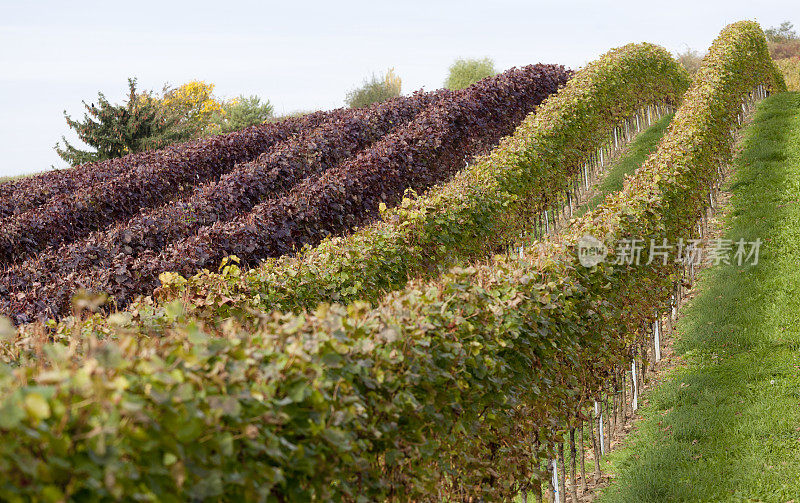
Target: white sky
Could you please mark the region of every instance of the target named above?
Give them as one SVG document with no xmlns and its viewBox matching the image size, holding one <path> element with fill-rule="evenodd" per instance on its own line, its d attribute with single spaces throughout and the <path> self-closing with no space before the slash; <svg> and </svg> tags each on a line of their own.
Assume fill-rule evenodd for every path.
<svg viewBox="0 0 800 503">
<path fill-rule="evenodd" d="M 277 113 L 342 106 L 345 94 L 371 74 L 394 67 L 403 80 L 403 92 L 441 87 L 450 63 L 457 57 L 492 57 L 498 69 L 540 62 L 578 67 L 611 48 L 630 42 L 649 41 L 678 52 L 688 46 L 704 51 L 724 25 L 738 20 L 755 19 L 766 28 L 787 20 L 800 24 L 800 3 L 796 0 L 774 1 L 736 0 L 651 2 L 623 0 L 610 2 L 574 0 L 540 1 L 482 0 L 389 2 L 346 0 L 331 2 L 171 1 L 73 1 L 0 0 L 0 177 L 65 166 L 52 149 L 63 133 L 72 139 L 61 111 L 82 117 L 81 100 L 93 101 L 100 90 L 114 102 L 125 98 L 128 76 L 138 76 L 140 88 L 160 90 L 164 83 L 179 84 L 196 78 L 216 84 L 216 95 L 224 97 L 253 93 L 272 101 Z"/>
</svg>

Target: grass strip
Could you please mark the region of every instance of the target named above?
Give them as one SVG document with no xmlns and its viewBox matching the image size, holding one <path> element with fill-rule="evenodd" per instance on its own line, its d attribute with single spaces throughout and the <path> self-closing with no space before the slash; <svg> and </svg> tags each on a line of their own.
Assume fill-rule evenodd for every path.
<svg viewBox="0 0 800 503">
<path fill-rule="evenodd" d="M 763 101 L 746 133 L 742 152 L 735 161 L 736 172 L 728 188 L 733 192 L 730 211 L 725 217 L 725 239 L 764 240 L 758 265 L 749 267 L 722 264 L 705 270 L 700 276 L 699 295 L 686 307 L 678 327 L 679 333 L 676 350 L 686 362 L 674 371 L 667 381 L 652 391 L 635 434 L 629 439 L 628 446 L 608 457 L 616 482 L 600 497 L 602 502 L 667 501 L 769 501 L 784 502 L 800 496 L 800 327 L 800 270 L 797 266 L 800 246 L 800 93 L 782 93 Z"/>
</svg>

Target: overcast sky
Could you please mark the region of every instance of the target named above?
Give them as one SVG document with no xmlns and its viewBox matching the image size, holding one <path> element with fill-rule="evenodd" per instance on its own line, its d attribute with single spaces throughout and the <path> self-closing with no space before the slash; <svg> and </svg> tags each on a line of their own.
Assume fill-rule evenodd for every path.
<svg viewBox="0 0 800 503">
<path fill-rule="evenodd" d="M 649 41 L 675 52 L 688 47 L 705 50 L 724 25 L 737 20 L 756 19 L 766 28 L 788 19 L 800 25 L 800 1 L 757 1 L 749 0 L 599 1 L 413 0 L 387 2 L 343 0 L 323 2 L 171 1 L 0 1 L 0 177 L 65 166 L 52 149 L 63 133 L 72 138 L 62 116 L 63 110 L 82 117 L 81 100 L 92 101 L 100 90 L 115 102 L 125 98 L 128 76 L 138 77 L 141 89 L 160 90 L 165 83 L 178 84 L 198 78 L 215 84 L 218 97 L 256 94 L 273 102 L 277 112 L 341 107 L 346 93 L 370 75 L 393 67 L 402 78 L 403 92 L 441 87 L 450 63 L 457 57 L 492 57 L 498 69 L 540 62 L 579 67 L 611 48 L 630 42 Z"/>
</svg>

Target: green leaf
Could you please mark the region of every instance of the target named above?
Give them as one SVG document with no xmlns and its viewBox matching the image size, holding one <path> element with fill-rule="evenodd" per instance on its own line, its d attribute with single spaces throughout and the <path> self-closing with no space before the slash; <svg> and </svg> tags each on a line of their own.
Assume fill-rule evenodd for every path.
<svg viewBox="0 0 800 503">
<path fill-rule="evenodd" d="M 11 430 L 17 427 L 22 420 L 26 417 L 25 411 L 23 410 L 22 405 L 18 399 L 18 394 L 15 394 L 5 399 L 5 400 L 0 407 L 0 428 L 8 430 Z"/>
<path fill-rule="evenodd" d="M 40 393 L 30 393 L 25 397 L 24 402 L 25 409 L 30 417 L 36 421 L 44 420 L 50 417 L 51 413 L 50 407 L 46 399 Z"/>
<path fill-rule="evenodd" d="M 163 455 L 163 462 L 164 466 L 170 466 L 177 462 L 178 459 L 176 455 L 172 453 L 168 452 Z"/>
<path fill-rule="evenodd" d="M 56 503 L 64 501 L 64 495 L 62 491 L 57 487 L 53 485 L 49 485 L 44 487 L 41 491 L 41 495 L 42 501 L 49 503 Z"/>
</svg>

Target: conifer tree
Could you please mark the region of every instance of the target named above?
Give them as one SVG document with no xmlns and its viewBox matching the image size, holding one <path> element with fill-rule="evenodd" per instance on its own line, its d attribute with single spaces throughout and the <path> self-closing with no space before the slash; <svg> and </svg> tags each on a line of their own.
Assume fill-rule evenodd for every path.
<svg viewBox="0 0 800 503">
<path fill-rule="evenodd" d="M 125 104 L 113 104 L 108 101 L 102 92 L 98 93 L 97 104 L 83 102 L 86 112 L 82 121 L 73 119 L 64 111 L 65 118 L 70 128 L 74 129 L 80 139 L 95 150 L 82 150 L 72 145 L 62 136 L 63 148 L 59 142 L 54 148 L 60 157 L 73 166 L 89 162 L 101 161 L 164 146 L 174 142 L 187 139 L 187 134 L 176 126 L 177 118 L 164 113 L 157 100 L 149 92 L 137 93 L 135 78 L 129 78 L 129 98 Z"/>
</svg>

